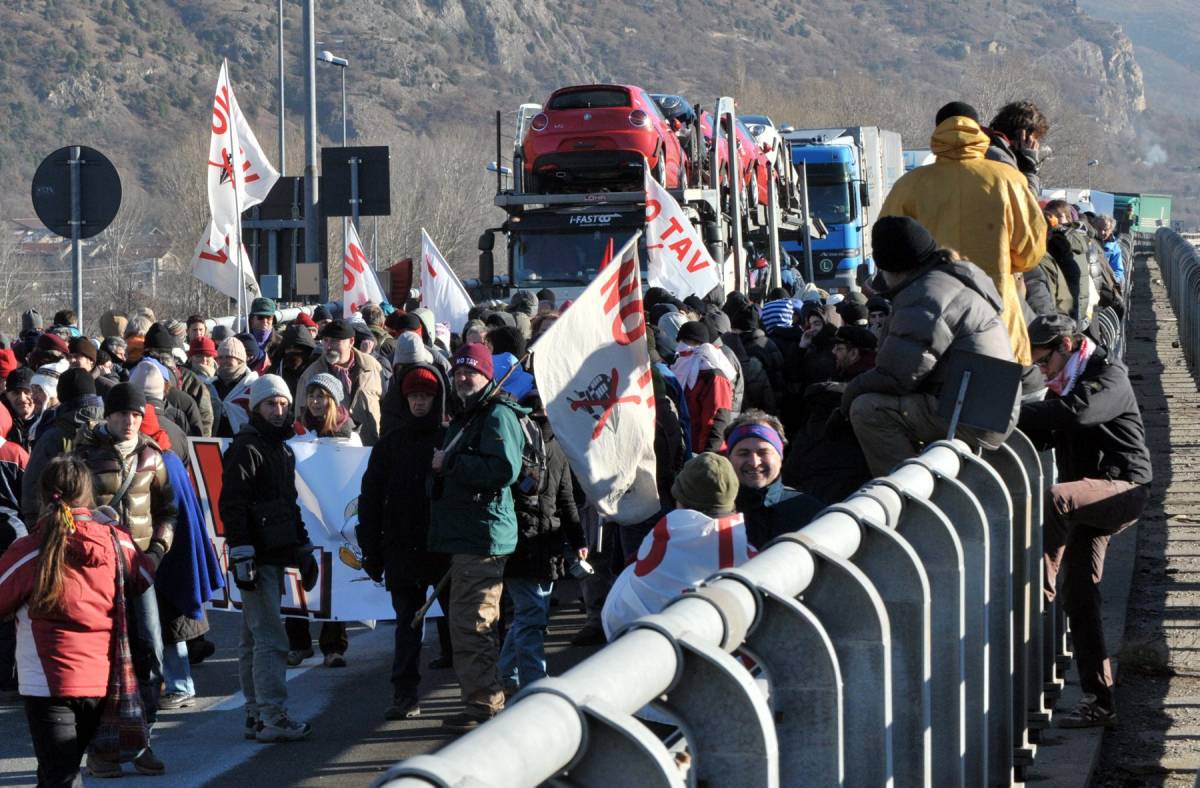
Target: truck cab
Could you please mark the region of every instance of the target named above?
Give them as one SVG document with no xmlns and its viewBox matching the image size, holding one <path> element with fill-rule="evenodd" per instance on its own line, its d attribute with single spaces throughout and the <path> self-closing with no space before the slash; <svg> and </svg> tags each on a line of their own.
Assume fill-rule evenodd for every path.
<svg viewBox="0 0 1200 788">
<path fill-rule="evenodd" d="M 861 177 L 858 160 L 852 145 L 847 142 L 839 144 L 793 145 L 793 163 L 805 165 L 809 208 L 813 217 L 822 220 L 827 231 L 825 238 L 812 240 L 813 276 L 818 286 L 850 289 L 855 287 L 857 273 L 862 261 L 862 245 L 860 241 L 862 208 Z M 785 250 L 792 256 L 803 256 L 805 232 L 784 232 L 782 236 Z"/>
</svg>

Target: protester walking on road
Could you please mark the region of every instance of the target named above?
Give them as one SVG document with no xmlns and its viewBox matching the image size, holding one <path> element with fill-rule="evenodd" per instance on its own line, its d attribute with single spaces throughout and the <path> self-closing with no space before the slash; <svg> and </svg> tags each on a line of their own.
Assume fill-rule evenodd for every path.
<svg viewBox="0 0 1200 788">
<path fill-rule="evenodd" d="M 313 376 L 324 373 L 332 375 L 342 383 L 343 396 L 341 401 L 353 419 L 363 444 L 369 446 L 377 442 L 380 432 L 380 406 L 383 393 L 381 366 L 373 357 L 354 348 L 354 329 L 345 320 L 334 320 L 323 328 L 320 335 L 324 348 L 322 355 L 307 368 L 299 380 L 297 391 L 306 391 Z M 300 418 L 303 403 L 296 403 L 296 416 Z"/>
<path fill-rule="evenodd" d="M 1054 447 L 1059 481 L 1048 490 L 1045 501 L 1044 594 L 1050 603 L 1060 585 L 1084 696 L 1076 708 L 1055 722 L 1062 727 L 1114 726 L 1117 722 L 1113 682 L 1102 626 L 1100 585 L 1109 540 L 1139 519 L 1149 497 L 1152 469 L 1140 410 L 1125 366 L 1079 332 L 1076 321 L 1063 315 L 1036 318 L 1029 327 L 1035 363 L 1043 370 L 1049 391 L 1045 400 L 1022 404 L 1019 426 L 1036 442 Z"/>
<path fill-rule="evenodd" d="M 288 718 L 286 681 L 287 639 L 280 613 L 285 566 L 299 566 L 306 591 L 315 587 L 318 569 L 297 502 L 294 456 L 286 441 L 293 436 L 290 391 L 282 378 L 268 374 L 257 379 L 250 392 L 250 422 L 238 432 L 224 459 L 219 510 L 225 527 L 232 571 L 242 599 L 242 628 L 239 662 L 240 676 L 246 711 L 245 737 L 263 742 L 283 742 L 306 738 L 311 732 L 311 725 Z"/>
<path fill-rule="evenodd" d="M 484 345 L 468 344 L 458 349 L 452 363 L 454 391 L 464 404 L 463 411 L 451 421 L 447 431 L 445 447 L 434 452 L 430 465 L 435 474 L 429 541 L 430 550 L 450 555 L 450 621 L 455 671 L 459 678 L 465 710 L 444 720 L 445 727 L 464 731 L 473 729 L 504 709 L 504 694 L 497 675 L 498 651 L 494 632 L 498 619 L 504 567 L 517 542 L 517 528 L 511 487 L 521 471 L 525 437 L 517 415 L 527 413 L 499 390 L 493 378 L 493 357 Z"/>
<path fill-rule="evenodd" d="M 16 616 L 20 687 L 38 766 L 38 786 L 81 786 L 80 761 L 97 729 L 109 689 L 118 615 L 124 615 L 125 606 L 117 597 L 117 575 L 123 572 L 128 589 L 137 594 L 147 594 L 161 554 L 139 550 L 126 532 L 117 525 L 111 509 L 93 512 L 92 477 L 88 467 L 70 455 L 51 459 L 40 476 L 38 492 L 43 505 L 33 532 L 17 540 L 0 558 L 0 618 Z M 139 772 L 155 774 L 154 770 L 143 771 L 142 757 L 133 762 Z"/>
</svg>

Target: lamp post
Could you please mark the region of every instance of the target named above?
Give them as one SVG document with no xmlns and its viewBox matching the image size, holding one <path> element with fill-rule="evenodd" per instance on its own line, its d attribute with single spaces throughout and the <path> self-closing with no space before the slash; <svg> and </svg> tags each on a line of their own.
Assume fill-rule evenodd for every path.
<svg viewBox="0 0 1200 788">
<path fill-rule="evenodd" d="M 1101 162 L 1097 159 L 1087 161 L 1088 173 L 1088 186 L 1089 194 L 1092 190 L 1093 175 L 1093 168 L 1098 168 Z"/>
<path fill-rule="evenodd" d="M 337 67 L 341 68 L 341 89 L 342 111 L 342 146 L 345 147 L 347 143 L 347 111 L 345 79 L 346 71 L 348 67 L 348 60 L 334 55 L 329 50 L 323 50 L 317 55 L 317 59 Z"/>
</svg>

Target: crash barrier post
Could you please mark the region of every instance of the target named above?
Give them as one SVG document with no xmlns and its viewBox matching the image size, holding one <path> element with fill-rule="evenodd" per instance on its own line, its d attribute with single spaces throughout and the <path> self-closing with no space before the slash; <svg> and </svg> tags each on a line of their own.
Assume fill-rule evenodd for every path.
<svg viewBox="0 0 1200 788">
<path fill-rule="evenodd" d="M 1176 318 L 1181 347 L 1188 364 L 1194 366 L 1197 362 L 1196 352 L 1200 345 L 1200 317 L 1196 314 L 1200 299 L 1200 254 L 1191 242 L 1169 228 L 1160 228 L 1154 236 L 1154 251 Z"/>
<path fill-rule="evenodd" d="M 1036 755 L 1037 732 L 1048 721 L 1065 633 L 1055 610 L 1042 604 L 1042 499 L 1053 467 L 1052 454 L 1039 454 L 1024 435 L 1016 431 L 998 450 L 973 453 L 960 441 L 941 441 L 822 513 L 805 527 L 779 538 L 742 566 L 715 574 L 693 593 L 685 593 L 660 612 L 635 621 L 598 652 L 566 672 L 525 687 L 498 717 L 431 754 L 398 763 L 375 783 L 382 786 L 536 786 L 548 781 L 581 786 L 706 784 L 715 786 L 874 785 L 1009 786 Z M 670 719 L 678 734 L 662 739 L 637 719 L 649 708 L 656 720 Z"/>
</svg>

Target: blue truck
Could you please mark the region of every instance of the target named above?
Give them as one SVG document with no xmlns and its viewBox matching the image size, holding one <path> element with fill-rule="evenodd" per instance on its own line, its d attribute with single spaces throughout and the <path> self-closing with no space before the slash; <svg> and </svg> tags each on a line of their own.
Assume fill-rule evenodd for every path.
<svg viewBox="0 0 1200 788">
<path fill-rule="evenodd" d="M 806 175 L 809 209 L 812 216 L 822 221 L 828 231 L 824 238 L 812 240 L 813 280 L 818 286 L 831 291 L 845 292 L 860 289 L 861 284 L 875 273 L 871 252 L 870 229 L 890 188 L 906 171 L 900 134 L 875 127 L 847 127 L 836 129 L 787 129 L 783 135 L 791 145 L 793 163 L 798 171 L 803 164 Z M 791 257 L 804 258 L 804 233 L 789 233 L 782 236 L 784 248 Z"/>
</svg>

